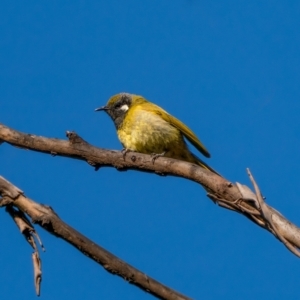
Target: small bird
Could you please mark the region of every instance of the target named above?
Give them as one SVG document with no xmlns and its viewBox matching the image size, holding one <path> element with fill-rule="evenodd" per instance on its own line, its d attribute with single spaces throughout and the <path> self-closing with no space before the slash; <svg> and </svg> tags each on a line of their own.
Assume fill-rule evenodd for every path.
<svg viewBox="0 0 300 300">
<path fill-rule="evenodd" d="M 184 138 L 185 138 L 205 156 L 210 157 L 209 153 L 205 147 L 191 130 L 187 126 L 158 106 L 148 101 L 141 96 L 127 93 L 120 93 L 111 97 L 105 106 L 99 107 L 94 111 L 106 111 L 113 121 L 117 130 L 118 137 L 124 148 L 125 152 L 132 151 L 154 155 L 154 157 L 163 156 L 189 162 L 196 164 L 217 174 L 219 174 L 200 159 L 189 150 Z"/>
</svg>

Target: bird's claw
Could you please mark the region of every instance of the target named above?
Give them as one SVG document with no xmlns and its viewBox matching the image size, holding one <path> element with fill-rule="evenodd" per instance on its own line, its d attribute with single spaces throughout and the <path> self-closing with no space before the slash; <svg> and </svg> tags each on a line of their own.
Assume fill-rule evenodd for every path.
<svg viewBox="0 0 300 300">
<path fill-rule="evenodd" d="M 123 156 L 123 159 L 125 162 L 125 158 L 127 153 L 133 151 L 127 148 L 123 148 L 121 151 L 121 152 Z"/>
<path fill-rule="evenodd" d="M 160 157 L 163 157 L 164 156 L 166 152 L 165 151 L 159 154 L 155 153 L 153 153 L 151 155 L 152 159 L 152 163 L 154 164 L 156 159 Z"/>
</svg>

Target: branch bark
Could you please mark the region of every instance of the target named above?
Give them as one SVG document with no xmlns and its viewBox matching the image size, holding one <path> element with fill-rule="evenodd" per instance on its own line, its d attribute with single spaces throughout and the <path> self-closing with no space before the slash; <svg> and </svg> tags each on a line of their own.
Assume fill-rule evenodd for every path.
<svg viewBox="0 0 300 300">
<path fill-rule="evenodd" d="M 51 207 L 40 204 L 26 197 L 19 189 L 2 177 L 0 175 L 0 194 L 3 198 L 0 199 L 0 206 L 4 205 L 9 207 L 14 206 L 31 217 L 33 223 L 36 223 L 52 234 L 63 239 L 87 256 L 103 266 L 108 272 L 122 277 L 130 283 L 161 299 L 182 300 L 188 300 L 191 299 L 162 284 L 155 280 L 121 260 L 80 233 L 73 228 L 62 221 Z M 40 262 L 38 252 L 34 252 L 33 255 L 36 291 L 39 296 L 41 276 Z"/>
<path fill-rule="evenodd" d="M 67 132 L 67 136 L 70 140 L 62 140 L 42 137 L 30 134 L 25 134 L 12 129 L 0 124 L 0 140 L 17 147 L 45 153 L 73 158 L 85 161 L 97 170 L 103 167 L 113 167 L 121 171 L 131 169 L 163 175 L 169 175 L 182 177 L 193 181 L 200 184 L 208 191 L 208 195 L 214 202 L 223 207 L 237 212 L 242 214 L 258 225 L 272 233 L 275 237 L 284 242 L 285 246 L 296 255 L 300 258 L 300 229 L 295 225 L 290 222 L 276 210 L 265 203 L 262 197 L 256 198 L 261 195 L 255 195 L 248 187 L 238 183 L 234 184 L 222 177 L 209 171 L 190 163 L 163 157 L 158 158 L 153 164 L 152 156 L 133 152 L 129 152 L 125 156 L 119 151 L 115 151 L 98 148 L 89 144 L 81 138 L 74 132 Z M 255 189 L 257 192 L 257 184 Z"/>
</svg>

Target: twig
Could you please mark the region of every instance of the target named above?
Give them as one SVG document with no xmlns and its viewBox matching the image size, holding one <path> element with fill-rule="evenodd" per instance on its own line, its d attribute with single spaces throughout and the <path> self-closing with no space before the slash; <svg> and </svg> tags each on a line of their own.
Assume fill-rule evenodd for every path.
<svg viewBox="0 0 300 300">
<path fill-rule="evenodd" d="M 266 204 L 261 193 L 259 188 L 250 171 L 250 169 L 247 169 L 247 172 L 250 179 L 254 187 L 256 193 L 256 197 L 257 201 L 255 202 L 258 209 L 261 213 L 261 215 L 265 221 L 270 231 L 272 231 L 277 238 L 293 253 L 300 258 L 300 254 L 299 247 L 290 242 L 281 234 L 280 230 L 278 230 L 275 223 L 272 218 L 274 214 L 274 210 L 272 211 Z M 276 213 L 279 214 L 279 212 Z"/>
<path fill-rule="evenodd" d="M 31 246 L 34 250 L 33 255 L 32 253 L 34 272 L 34 282 L 37 296 L 41 295 L 40 294 L 40 287 L 42 271 L 41 270 L 41 261 L 39 255 L 38 247 L 36 245 L 34 237 L 36 238 L 44 251 L 44 248 L 41 242 L 40 238 L 36 232 L 33 226 L 23 212 L 14 208 L 11 204 L 6 206 L 6 210 L 13 219 L 23 235 L 27 241 Z M 9 184 L 6 180 L 7 186 Z M 13 202 L 15 200 L 12 200 L 12 204 Z M 0 181 L 1 184 L 1 178 Z"/>
<path fill-rule="evenodd" d="M 40 294 L 41 283 L 42 277 L 41 264 L 41 260 L 38 252 L 34 252 L 33 254 L 32 252 L 32 258 L 34 269 L 34 278 L 35 288 L 37 296 L 41 295 Z"/>
</svg>

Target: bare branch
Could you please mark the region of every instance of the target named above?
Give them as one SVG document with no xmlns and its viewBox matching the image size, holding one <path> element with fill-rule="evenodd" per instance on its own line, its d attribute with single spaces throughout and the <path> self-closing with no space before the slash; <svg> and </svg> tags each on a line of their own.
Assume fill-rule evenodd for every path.
<svg viewBox="0 0 300 300">
<path fill-rule="evenodd" d="M 80 137 L 74 132 L 66 132 L 70 141 L 42 137 L 19 132 L 0 124 L 0 139 L 14 146 L 40 152 L 73 158 L 85 161 L 97 170 L 101 167 L 113 167 L 121 171 L 132 169 L 147 172 L 155 173 L 159 175 L 169 175 L 182 177 L 193 181 L 202 185 L 209 192 L 208 195 L 214 202 L 225 208 L 235 211 L 244 215 L 258 225 L 275 235 L 295 255 L 299 256 L 300 240 L 300 229 L 295 225 L 290 222 L 276 210 L 258 199 L 259 189 L 256 189 L 256 195 L 247 187 L 239 183 L 234 184 L 222 177 L 205 169 L 190 163 L 169 158 L 161 157 L 157 158 L 154 164 L 151 156 L 134 152 L 130 152 L 125 155 L 120 151 L 115 151 L 107 150 L 95 147 L 89 144 Z M 79 244 L 73 245 L 79 248 L 80 240 Z M 25 198 L 21 194 L 19 198 Z M 106 262 L 102 263 L 106 268 Z M 131 278 L 126 276 L 121 275 L 125 278 Z"/>
<path fill-rule="evenodd" d="M 242 194 L 239 188 L 240 184 L 235 185 L 226 179 L 198 166 L 186 162 L 163 157 L 159 157 L 153 165 L 151 156 L 139 153 L 131 152 L 124 156 L 122 152 L 102 149 L 92 146 L 85 141 L 74 132 L 67 132 L 69 141 L 43 137 L 22 133 L 0 124 L 0 139 L 15 146 L 35 151 L 74 158 L 86 161 L 97 170 L 101 167 L 114 167 L 118 170 L 136 169 L 140 171 L 166 175 L 179 176 L 196 182 L 202 185 L 209 192 L 208 196 L 221 206 L 243 214 L 252 221 L 274 234 L 274 232 L 268 224 L 257 207 L 256 196 L 249 201 L 249 197 Z M 273 222 L 283 237 L 295 247 L 300 249 L 300 229 L 289 221 L 274 209 L 268 206 L 273 214 Z M 249 195 L 252 191 L 248 188 Z"/>
<path fill-rule="evenodd" d="M 40 238 L 36 232 L 33 226 L 23 212 L 19 210 L 17 210 L 11 205 L 6 205 L 6 210 L 10 215 L 13 219 L 20 230 L 20 231 L 24 236 L 25 238 L 34 250 L 34 251 L 38 252 L 38 249 L 35 242 L 34 237 L 36 238 L 43 250 L 44 252 L 44 248 L 43 246 Z M 1 183 L 1 178 L 0 181 Z"/>
<path fill-rule="evenodd" d="M 42 277 L 41 278 L 42 273 L 41 268 L 41 261 L 39 255 L 38 247 L 36 245 L 34 237 L 38 240 L 43 250 L 44 250 L 43 246 L 40 239 L 33 226 L 28 219 L 24 213 L 20 210 L 15 209 L 12 205 L 14 202 L 14 200 L 10 198 L 10 202 L 13 203 L 6 206 L 6 210 L 11 216 L 29 244 L 30 244 L 34 251 L 32 255 L 34 271 L 34 282 L 37 296 L 41 295 L 40 294 L 40 285 Z M 16 188 L 2 177 L 0 177 L 0 184 L 5 181 L 7 187 Z M 9 196 L 4 196 L 7 197 Z"/>
<path fill-rule="evenodd" d="M 161 299 L 180 300 L 188 300 L 189 298 L 167 287 L 131 266 L 118 258 L 103 248 L 99 246 L 65 223 L 61 220 L 51 207 L 39 204 L 21 194 L 15 199 L 10 199 L 10 205 L 13 205 L 23 212 L 29 215 L 34 223 L 37 223 L 49 232 L 65 240 L 87 256 L 103 266 L 108 272 L 122 277 L 130 283 Z M 32 257 L 34 265 L 35 284 L 37 295 L 40 291 L 41 271 L 41 264 L 38 253 L 34 252 Z M 2 177 L 0 177 L 0 187 L 3 180 L 5 181 L 6 187 L 11 189 L 16 188 L 10 183 Z M 0 195 L 4 193 L 0 188 Z"/>
<path fill-rule="evenodd" d="M 261 213 L 261 215 L 264 219 L 268 228 L 287 248 L 297 256 L 300 257 L 300 252 L 298 248 L 287 240 L 280 232 L 273 221 L 273 217 L 274 213 L 270 208 L 271 207 L 267 206 L 265 202 L 258 186 L 251 173 L 249 169 L 247 169 L 248 174 L 251 181 L 254 187 L 256 193 L 256 197 L 257 201 L 255 202 L 258 209 Z"/>
</svg>

